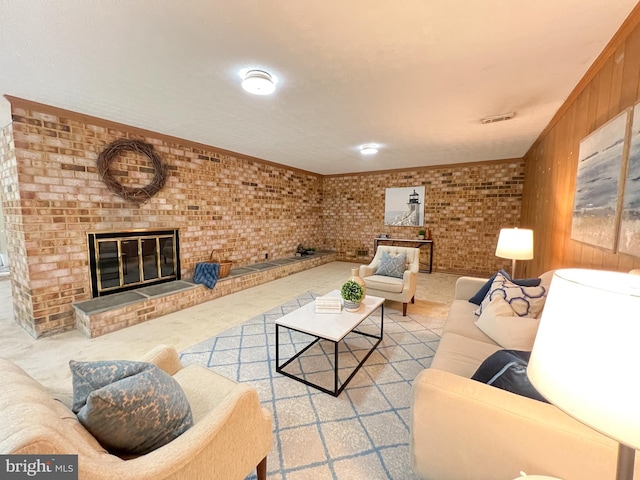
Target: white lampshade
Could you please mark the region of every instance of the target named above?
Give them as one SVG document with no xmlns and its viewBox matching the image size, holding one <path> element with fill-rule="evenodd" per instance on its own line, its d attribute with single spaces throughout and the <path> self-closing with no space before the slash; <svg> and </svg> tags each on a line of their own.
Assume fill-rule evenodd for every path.
<svg viewBox="0 0 640 480">
<path fill-rule="evenodd" d="M 497 257 L 515 260 L 529 260 L 533 258 L 533 230 L 528 229 L 508 228 L 502 228 L 500 232 L 495 254 Z"/>
<path fill-rule="evenodd" d="M 579 421 L 633 449 L 640 449 L 640 356 L 638 349 L 640 338 L 640 276 L 615 272 L 575 269 L 555 271 L 551 284 L 528 367 L 528 375 L 533 384 L 546 399 Z"/>
</svg>

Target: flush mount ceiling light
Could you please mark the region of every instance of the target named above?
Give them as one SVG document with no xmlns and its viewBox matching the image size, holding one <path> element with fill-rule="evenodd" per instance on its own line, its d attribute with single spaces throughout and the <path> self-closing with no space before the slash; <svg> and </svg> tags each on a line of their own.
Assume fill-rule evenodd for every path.
<svg viewBox="0 0 640 480">
<path fill-rule="evenodd" d="M 272 76 L 267 72 L 260 70 L 249 70 L 243 75 L 242 86 L 245 91 L 257 95 L 267 95 L 272 94 L 275 90 L 275 82 Z"/>
<path fill-rule="evenodd" d="M 376 144 L 365 144 L 360 147 L 360 153 L 363 155 L 373 155 L 379 152 L 379 146 Z"/>
</svg>

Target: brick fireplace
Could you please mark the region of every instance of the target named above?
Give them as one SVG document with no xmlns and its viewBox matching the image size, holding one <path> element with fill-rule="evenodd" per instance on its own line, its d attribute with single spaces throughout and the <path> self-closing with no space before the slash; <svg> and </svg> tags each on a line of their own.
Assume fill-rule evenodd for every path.
<svg viewBox="0 0 640 480">
<path fill-rule="evenodd" d="M 0 131 L 0 173 L 11 273 L 15 320 L 35 338 L 76 328 L 76 316 L 72 305 L 93 298 L 88 233 L 179 230 L 179 262 L 175 260 L 176 278 L 190 278 L 197 262 L 208 261 L 214 251 L 216 258 L 232 260 L 237 267 L 262 261 L 292 256 L 299 242 L 324 248 L 322 230 L 322 183 L 319 175 L 292 169 L 199 144 L 7 96 L 11 104 L 12 122 Z M 97 155 L 111 142 L 120 138 L 142 140 L 153 145 L 168 167 L 169 174 L 164 188 L 143 205 L 132 204 L 114 195 L 103 183 L 96 169 Z M 134 182 L 127 186 L 146 185 L 153 173 L 147 157 L 133 155 L 111 165 Z M 142 242 L 135 245 L 140 255 L 145 256 L 146 248 Z M 129 320 L 130 325 L 147 319 L 149 315 Z M 136 261 L 130 260 L 126 272 Z"/>
</svg>

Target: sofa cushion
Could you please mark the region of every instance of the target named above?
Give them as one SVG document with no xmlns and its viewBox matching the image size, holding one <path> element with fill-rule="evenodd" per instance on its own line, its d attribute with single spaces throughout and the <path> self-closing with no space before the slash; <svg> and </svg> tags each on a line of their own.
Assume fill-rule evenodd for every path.
<svg viewBox="0 0 640 480">
<path fill-rule="evenodd" d="M 479 381 L 513 393 L 537 400 L 547 402 L 545 398 L 541 395 L 529 381 L 526 371 L 530 355 L 530 351 L 505 350 L 501 350 L 489 356 L 479 367 L 472 377 L 473 380 Z"/>
<path fill-rule="evenodd" d="M 482 313 L 475 323 L 478 327 L 481 330 L 495 342 L 504 348 L 518 350 L 532 350 L 539 323 L 539 319 L 528 317 L 520 317 L 515 314 L 509 304 L 501 296 L 495 296 Z"/>
<path fill-rule="evenodd" d="M 79 420 L 96 439 L 108 450 L 120 453 L 133 454 L 145 454 L 170 442 L 193 425 L 191 410 L 187 398 L 177 382 L 155 365 L 144 362 L 114 361 L 82 362 L 70 361 L 74 391 L 74 408 Z"/>
<path fill-rule="evenodd" d="M 500 274 L 517 285 L 524 286 L 532 286 L 530 287 L 538 286 L 542 283 L 540 278 L 519 279 L 512 279 L 506 271 L 502 270 L 498 270 L 477 292 L 477 293 L 470 298 L 468 301 L 479 306 L 488 293 L 497 275 Z"/>
<path fill-rule="evenodd" d="M 471 377 L 481 364 L 488 356 L 501 349 L 501 347 L 493 342 L 489 343 L 469 338 L 465 336 L 450 332 L 442 336 L 430 367 L 450 372 L 467 378 Z"/>
<path fill-rule="evenodd" d="M 476 340 L 491 344 L 495 344 L 495 342 L 483 332 L 478 327 L 475 323 L 478 318 L 474 313 L 476 306 L 470 303 L 466 300 L 455 300 L 451 303 L 448 316 L 443 328 L 443 334 L 451 332 Z"/>
<path fill-rule="evenodd" d="M 407 258 L 405 252 L 394 256 L 390 255 L 387 251 L 383 251 L 382 254 L 380 263 L 374 275 L 390 276 L 388 277 L 402 278 L 406 269 Z"/>
<path fill-rule="evenodd" d="M 516 315 L 520 316 L 537 317 L 544 307 L 544 303 L 546 298 L 547 288 L 541 285 L 536 287 L 528 287 L 517 285 L 506 278 L 502 274 L 498 273 L 495 278 L 489 292 L 482 302 L 480 306 L 476 311 L 476 315 L 481 315 L 483 309 L 486 308 L 493 298 L 500 296 L 508 302 Z"/>
<path fill-rule="evenodd" d="M 378 275 L 367 276 L 363 279 L 367 288 L 378 290 L 381 290 L 393 293 L 402 293 L 404 285 L 403 279 L 388 276 Z"/>
</svg>

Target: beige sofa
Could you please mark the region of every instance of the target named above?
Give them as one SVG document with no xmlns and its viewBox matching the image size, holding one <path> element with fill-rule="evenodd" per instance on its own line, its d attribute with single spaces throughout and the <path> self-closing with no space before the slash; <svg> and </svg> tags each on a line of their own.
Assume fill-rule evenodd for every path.
<svg viewBox="0 0 640 480">
<path fill-rule="evenodd" d="M 92 480 L 156 480 L 165 479 L 202 480 L 214 478 L 223 479 L 245 479 L 258 465 L 258 478 L 266 478 L 266 457 L 272 446 L 272 415 L 260 405 L 256 390 L 251 386 L 238 383 L 196 364 L 183 367 L 173 347 L 160 346 L 141 359 L 155 364 L 176 379 L 184 391 L 190 404 L 194 422 L 194 426 L 169 443 L 145 455 L 125 460 L 106 452 L 84 427 L 64 403 L 55 399 L 44 387 L 13 363 L 5 359 L 0 359 L 0 377 L 4 381 L 0 393 L 0 454 L 78 454 L 79 479 Z"/>
<path fill-rule="evenodd" d="M 430 368 L 423 370 L 416 378 L 413 385 L 411 431 L 411 456 L 413 471 L 422 478 L 433 480 L 514 480 L 522 470 L 530 475 L 545 475 L 558 477 L 564 480 L 599 480 L 615 478 L 617 443 L 578 422 L 552 405 L 521 396 L 470 379 L 485 358 L 502 348 L 482 332 L 474 323 L 477 318 L 473 312 L 478 307 L 468 301 L 487 280 L 462 276 L 456 283 L 455 297 L 443 330 L 443 335 Z M 543 286 L 550 284 L 552 271 L 541 276 Z M 636 479 L 640 478 L 640 462 L 636 461 Z"/>
</svg>

